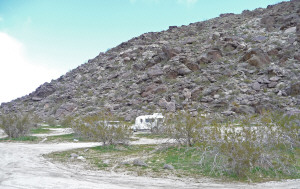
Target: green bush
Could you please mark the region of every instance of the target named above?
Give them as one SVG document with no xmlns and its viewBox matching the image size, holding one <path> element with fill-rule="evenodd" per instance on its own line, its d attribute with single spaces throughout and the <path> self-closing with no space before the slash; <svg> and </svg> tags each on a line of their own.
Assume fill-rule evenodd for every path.
<svg viewBox="0 0 300 189">
<path fill-rule="evenodd" d="M 30 129 L 31 124 L 30 121 L 29 115 L 13 114 L 4 114 L 0 116 L 0 128 L 4 130 L 4 131 L 8 136 L 10 138 L 17 138 L 22 137 L 27 135 Z"/>
<path fill-rule="evenodd" d="M 201 140 L 200 131 L 202 131 L 204 128 L 203 120 L 199 117 L 194 117 L 187 113 L 183 112 L 179 112 L 178 114 L 172 114 L 166 117 L 166 122 L 165 120 L 166 126 L 165 131 L 168 136 L 174 139 L 179 143 L 183 145 L 187 145 L 190 146 L 194 145 L 197 141 Z"/>
<path fill-rule="evenodd" d="M 186 145 L 196 147 L 201 153 L 199 164 L 204 169 L 210 168 L 210 175 L 228 175 L 240 178 L 248 178 L 249 176 L 262 175 L 272 172 L 275 177 L 282 175 L 290 176 L 299 174 L 299 164 L 297 161 L 297 156 L 299 159 L 299 116 L 289 116 L 278 113 L 267 113 L 260 115 L 248 116 L 234 120 L 227 120 L 223 118 L 223 121 L 214 117 L 208 118 L 194 117 L 187 113 L 179 113 L 176 115 L 172 115 L 166 118 L 167 122 L 167 134 L 172 138 L 179 142 L 180 145 Z"/>
<path fill-rule="evenodd" d="M 116 121 L 112 116 L 99 114 L 100 115 L 89 116 L 75 120 L 73 124 L 72 125 L 74 132 L 80 136 L 93 140 L 101 142 L 103 142 L 104 145 L 119 144 L 119 143 L 126 144 L 129 142 L 129 139 L 132 132 L 131 131 L 129 125 L 128 125 L 124 122 L 120 121 Z"/>
</svg>

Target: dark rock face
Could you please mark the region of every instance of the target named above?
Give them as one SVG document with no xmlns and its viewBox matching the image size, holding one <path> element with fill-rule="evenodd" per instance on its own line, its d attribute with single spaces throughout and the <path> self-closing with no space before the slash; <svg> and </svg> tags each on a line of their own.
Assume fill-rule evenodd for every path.
<svg viewBox="0 0 300 189">
<path fill-rule="evenodd" d="M 164 46 L 162 49 L 162 50 L 166 55 L 168 59 L 170 59 L 175 56 L 181 52 L 181 48 L 180 47 L 176 47 L 172 48 L 173 47 Z"/>
<path fill-rule="evenodd" d="M 241 60 L 241 61 L 245 61 L 249 63 L 251 65 L 257 67 L 262 67 L 270 63 L 270 60 L 267 54 L 263 52 L 263 50 L 256 48 L 257 49 L 252 49 L 247 52 L 243 57 Z"/>
<path fill-rule="evenodd" d="M 51 84 L 46 83 L 40 86 L 40 87 L 36 89 L 36 91 L 31 94 L 33 96 L 33 100 L 40 101 L 38 100 L 46 97 L 54 93 L 55 91 L 55 89 L 53 85 Z"/>
<path fill-rule="evenodd" d="M 64 104 L 60 106 L 58 110 L 57 110 L 55 115 L 56 117 L 60 117 L 68 115 L 72 113 L 72 111 L 76 110 L 77 107 L 75 107 L 77 106 L 71 103 L 66 103 L 68 104 Z"/>
<path fill-rule="evenodd" d="M 46 119 L 51 118 L 63 119 L 67 115 L 83 116 L 107 111 L 128 121 L 134 120 L 136 116 L 162 111 L 173 112 L 184 109 L 189 111 L 196 116 L 199 109 L 209 113 L 221 113 L 228 116 L 239 114 L 247 114 L 258 113 L 264 110 L 298 111 L 300 107 L 300 50 L 300 25 L 299 14 L 300 0 L 292 0 L 252 11 L 246 10 L 241 15 L 229 14 L 223 14 L 216 18 L 179 27 L 171 25 L 167 31 L 145 33 L 119 45 L 99 55 L 62 76 L 58 79 L 42 85 L 30 94 L 8 103 L 1 104 L 0 113 L 19 112 L 32 112 Z"/>
</svg>

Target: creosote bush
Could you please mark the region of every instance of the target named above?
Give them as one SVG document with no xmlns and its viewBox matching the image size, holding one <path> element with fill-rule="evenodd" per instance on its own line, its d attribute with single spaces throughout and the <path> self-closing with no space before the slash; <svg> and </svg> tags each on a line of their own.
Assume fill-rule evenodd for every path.
<svg viewBox="0 0 300 189">
<path fill-rule="evenodd" d="M 76 119 L 72 124 L 72 127 L 76 134 L 80 135 L 79 136 L 94 140 L 96 141 L 103 142 L 104 145 L 119 144 L 127 144 L 132 133 L 128 124 L 124 123 L 126 122 L 116 120 L 110 115 L 98 114 L 100 115 L 87 116 L 83 118 Z"/>
<path fill-rule="evenodd" d="M 4 130 L 4 131 L 8 136 L 10 138 L 15 138 L 22 137 L 27 135 L 30 129 L 31 124 L 29 115 L 27 113 L 26 115 L 16 114 L 10 113 L 12 114 L 2 114 L 0 117 L 0 128 Z"/>
<path fill-rule="evenodd" d="M 199 117 L 194 117 L 189 114 L 182 112 L 177 113 L 179 114 L 172 114 L 166 117 L 166 122 L 165 120 L 166 126 L 165 131 L 167 135 L 174 139 L 179 143 L 182 145 L 193 146 L 197 140 L 198 138 L 198 142 L 201 141 L 200 132 L 202 132 L 204 128 L 203 120 Z"/>
<path fill-rule="evenodd" d="M 166 118 L 166 127 L 167 134 L 181 145 L 189 146 L 189 148 L 197 148 L 202 154 L 199 158 L 199 166 L 205 168 L 209 167 L 210 170 L 209 175 L 226 175 L 241 178 L 259 177 L 265 174 L 271 174 L 279 179 L 282 175 L 291 176 L 299 175 L 299 163 L 297 163 L 297 157 L 299 158 L 299 125 L 299 120 L 300 116 L 289 116 L 278 113 L 272 113 L 266 112 L 261 115 L 247 116 L 234 120 L 219 120 L 214 117 L 210 118 L 200 117 L 193 117 L 187 113 L 181 112 L 175 115 L 172 115 Z"/>
</svg>

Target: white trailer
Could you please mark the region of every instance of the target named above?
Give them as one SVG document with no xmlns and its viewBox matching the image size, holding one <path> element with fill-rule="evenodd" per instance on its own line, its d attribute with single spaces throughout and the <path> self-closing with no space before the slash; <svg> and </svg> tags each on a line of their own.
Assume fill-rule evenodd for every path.
<svg viewBox="0 0 300 189">
<path fill-rule="evenodd" d="M 152 130 L 159 127 L 163 122 L 164 120 L 164 116 L 160 113 L 155 113 L 152 115 L 148 115 L 138 116 L 135 121 L 135 123 L 132 127 L 132 128 L 134 131 L 141 130 Z"/>
</svg>

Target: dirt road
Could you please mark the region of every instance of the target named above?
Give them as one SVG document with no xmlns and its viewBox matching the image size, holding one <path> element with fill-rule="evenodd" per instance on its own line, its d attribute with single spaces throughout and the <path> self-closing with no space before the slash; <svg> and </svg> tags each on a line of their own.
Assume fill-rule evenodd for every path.
<svg viewBox="0 0 300 189">
<path fill-rule="evenodd" d="M 42 154 L 75 148 L 89 147 L 99 145 L 99 143 L 71 143 L 49 144 L 34 144 L 12 143 L 0 143 L 0 188 L 8 189 L 15 188 L 65 188 L 100 188 L 104 189 L 133 188 L 212 188 L 288 188 L 299 188 L 300 184 L 300 180 L 296 180 L 280 182 L 272 182 L 255 185 L 251 185 L 235 183 L 215 183 L 208 179 L 203 179 L 203 182 L 197 183 L 193 183 L 188 181 L 184 182 L 176 180 L 130 176 L 117 173 L 113 173 L 97 171 L 88 171 L 79 166 L 56 164 L 51 163 L 42 157 Z"/>
</svg>

